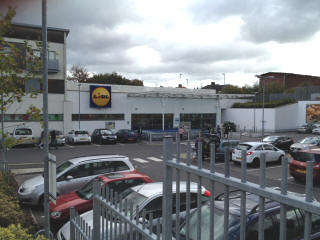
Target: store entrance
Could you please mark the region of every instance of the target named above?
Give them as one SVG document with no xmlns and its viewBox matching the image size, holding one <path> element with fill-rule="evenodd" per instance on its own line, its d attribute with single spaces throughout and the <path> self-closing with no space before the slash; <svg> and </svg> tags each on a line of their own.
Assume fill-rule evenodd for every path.
<svg viewBox="0 0 320 240">
<path fill-rule="evenodd" d="M 132 129 L 139 129 L 141 128 L 145 130 L 150 129 L 155 129 L 162 130 L 162 114 L 133 114 L 131 115 Z M 164 125 L 165 129 L 172 129 L 173 127 L 173 114 L 164 114 Z"/>
</svg>

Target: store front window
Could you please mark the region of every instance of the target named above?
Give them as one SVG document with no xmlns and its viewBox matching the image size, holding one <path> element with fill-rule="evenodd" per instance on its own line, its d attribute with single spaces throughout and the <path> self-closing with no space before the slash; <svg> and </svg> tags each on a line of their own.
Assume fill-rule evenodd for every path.
<svg viewBox="0 0 320 240">
<path fill-rule="evenodd" d="M 214 128 L 216 124 L 216 114 L 212 114 L 204 113 L 202 114 L 180 114 L 180 122 L 191 122 L 191 128 L 194 129 L 207 129 Z"/>
<path fill-rule="evenodd" d="M 132 125 L 132 129 L 140 129 L 138 128 L 147 129 L 162 129 L 162 114 L 132 114 L 131 117 Z M 164 125 L 165 129 L 169 129 L 173 128 L 173 114 L 165 114 L 164 117 Z"/>
</svg>

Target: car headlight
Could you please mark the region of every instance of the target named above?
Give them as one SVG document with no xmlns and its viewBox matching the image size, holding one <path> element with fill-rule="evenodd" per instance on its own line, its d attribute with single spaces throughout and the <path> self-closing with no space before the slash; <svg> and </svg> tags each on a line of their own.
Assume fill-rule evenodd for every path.
<svg viewBox="0 0 320 240">
<path fill-rule="evenodd" d="M 24 194 L 28 194 L 34 191 L 36 187 L 37 186 L 27 187 L 23 187 L 22 185 L 19 189 L 19 192 Z"/>
<path fill-rule="evenodd" d="M 53 211 L 55 212 L 51 212 L 51 217 L 55 218 L 59 218 L 61 216 L 61 212 L 57 211 Z"/>
</svg>

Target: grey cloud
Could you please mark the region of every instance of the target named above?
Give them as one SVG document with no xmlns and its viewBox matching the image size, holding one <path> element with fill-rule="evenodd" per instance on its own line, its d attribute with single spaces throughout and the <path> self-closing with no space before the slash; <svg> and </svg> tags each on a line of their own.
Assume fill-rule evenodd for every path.
<svg viewBox="0 0 320 240">
<path fill-rule="evenodd" d="M 242 27 L 242 38 L 258 43 L 270 41 L 274 41 L 282 43 L 288 42 L 303 41 L 311 37 L 320 30 L 320 1 L 283 0 L 271 0 L 267 1 L 247 0 L 240 1 L 236 0 L 220 0 L 216 1 L 205 0 L 196 3 L 195 7 L 193 8 L 193 15 L 196 22 L 200 23 L 218 21 L 230 16 L 239 16 L 243 19 L 244 23 Z"/>
</svg>

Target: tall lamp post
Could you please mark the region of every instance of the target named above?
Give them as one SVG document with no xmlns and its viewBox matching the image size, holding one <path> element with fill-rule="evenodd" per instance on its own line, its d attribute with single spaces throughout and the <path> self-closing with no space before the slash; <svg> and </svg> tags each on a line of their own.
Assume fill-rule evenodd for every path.
<svg viewBox="0 0 320 240">
<path fill-rule="evenodd" d="M 258 93 L 259 92 L 255 92 L 254 95 L 254 125 L 253 130 L 255 134 L 256 131 L 256 96 Z"/>
<path fill-rule="evenodd" d="M 264 109 L 265 93 L 265 79 L 273 79 L 274 77 L 275 76 L 270 76 L 254 75 L 261 80 L 262 80 L 263 87 L 263 91 L 262 106 L 262 139 L 264 136 L 264 121 L 265 123 L 264 118 Z"/>
<path fill-rule="evenodd" d="M 78 115 L 78 128 L 80 131 L 80 90 L 81 84 L 80 83 L 78 84 L 79 90 L 79 94 L 78 95 L 79 99 L 78 100 L 79 104 Z"/>
</svg>

